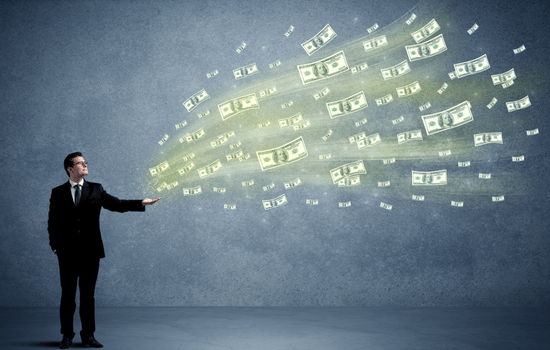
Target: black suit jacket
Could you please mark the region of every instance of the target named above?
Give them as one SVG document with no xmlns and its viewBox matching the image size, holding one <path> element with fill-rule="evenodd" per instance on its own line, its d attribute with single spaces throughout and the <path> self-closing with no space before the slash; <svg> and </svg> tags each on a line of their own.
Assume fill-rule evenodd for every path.
<svg viewBox="0 0 550 350">
<path fill-rule="evenodd" d="M 60 255 L 85 256 L 101 258 L 106 257 L 100 231 L 100 214 L 101 208 L 119 212 L 134 211 L 146 211 L 140 200 L 121 200 L 108 194 L 103 188 L 101 184 L 84 181 L 79 205 L 76 209 L 71 194 L 70 182 L 66 183 L 53 189 L 51 194 L 48 221 L 48 228 L 50 247 Z"/>
</svg>

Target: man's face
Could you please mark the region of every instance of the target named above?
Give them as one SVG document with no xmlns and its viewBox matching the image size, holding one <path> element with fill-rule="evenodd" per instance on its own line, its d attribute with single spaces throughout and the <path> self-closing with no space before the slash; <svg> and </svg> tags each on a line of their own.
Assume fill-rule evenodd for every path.
<svg viewBox="0 0 550 350">
<path fill-rule="evenodd" d="M 72 159 L 73 165 L 73 166 L 68 168 L 69 173 L 72 178 L 73 174 L 76 177 L 83 177 L 88 174 L 88 168 L 83 157 L 82 156 L 78 156 Z"/>
</svg>

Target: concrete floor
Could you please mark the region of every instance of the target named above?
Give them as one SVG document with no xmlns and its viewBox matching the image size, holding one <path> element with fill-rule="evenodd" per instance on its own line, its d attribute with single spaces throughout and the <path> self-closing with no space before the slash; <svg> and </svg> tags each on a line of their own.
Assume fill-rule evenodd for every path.
<svg viewBox="0 0 550 350">
<path fill-rule="evenodd" d="M 550 308 L 526 308 L 522 307 L 494 308 L 441 307 L 435 308 L 391 308 L 387 307 L 367 308 L 302 308 L 280 307 L 275 308 L 259 307 L 194 307 L 190 308 L 168 307 L 135 307 L 131 308 L 100 308 L 96 310 L 97 329 L 95 336 L 107 349 L 212 350 L 230 349 L 237 350 L 382 350 L 416 349 L 421 350 L 444 349 L 499 349 L 550 349 Z M 0 308 L 0 349 L 34 349 L 42 347 L 57 348 L 61 339 L 57 308 L 29 308 Z M 75 316 L 75 330 L 77 334 L 73 348 L 81 348 L 79 335 L 80 323 L 77 312 Z"/>
</svg>

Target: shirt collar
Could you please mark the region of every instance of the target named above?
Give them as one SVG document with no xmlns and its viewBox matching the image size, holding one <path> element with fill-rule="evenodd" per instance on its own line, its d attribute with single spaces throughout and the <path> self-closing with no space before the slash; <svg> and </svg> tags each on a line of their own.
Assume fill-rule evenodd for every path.
<svg viewBox="0 0 550 350">
<path fill-rule="evenodd" d="M 75 188 L 74 187 L 75 185 L 80 184 L 82 186 L 83 186 L 84 180 L 83 178 L 79 183 L 77 183 L 75 182 L 70 179 L 69 180 L 71 187 Z"/>
</svg>

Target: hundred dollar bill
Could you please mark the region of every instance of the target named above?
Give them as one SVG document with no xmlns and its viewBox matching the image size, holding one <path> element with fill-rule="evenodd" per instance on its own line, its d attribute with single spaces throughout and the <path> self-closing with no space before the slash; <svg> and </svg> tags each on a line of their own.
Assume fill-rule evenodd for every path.
<svg viewBox="0 0 550 350">
<path fill-rule="evenodd" d="M 328 87 L 325 87 L 319 92 L 313 95 L 313 97 L 316 99 L 314 100 L 318 100 L 322 97 L 328 94 L 330 91 Z"/>
<path fill-rule="evenodd" d="M 263 98 L 276 92 L 277 92 L 277 90 L 275 86 L 274 86 L 267 89 L 260 91 L 260 98 Z"/>
<path fill-rule="evenodd" d="M 396 159 L 394 158 L 391 158 L 387 159 L 383 159 L 383 164 L 386 165 L 392 164 L 396 162 Z"/>
<path fill-rule="evenodd" d="M 376 134 L 370 135 L 365 138 L 366 139 L 359 140 L 357 141 L 357 145 L 359 150 L 376 145 L 377 144 L 381 143 L 381 139 L 379 134 L 377 132 Z"/>
<path fill-rule="evenodd" d="M 455 72 L 453 71 L 451 72 L 448 73 L 448 74 L 451 80 L 453 80 L 457 78 Z"/>
<path fill-rule="evenodd" d="M 236 98 L 232 100 L 226 101 L 218 105 L 218 108 L 222 117 L 224 121 L 240 113 L 248 110 L 261 108 L 260 107 L 256 96 L 254 93 L 247 95 Z"/>
<path fill-rule="evenodd" d="M 152 176 L 155 176 L 160 174 L 168 170 L 170 167 L 169 168 L 169 163 L 166 161 L 165 161 L 154 167 L 149 169 Z"/>
<path fill-rule="evenodd" d="M 448 86 L 448 84 L 446 83 L 444 83 L 441 88 L 436 91 L 441 95 L 444 91 L 445 92 Z"/>
<path fill-rule="evenodd" d="M 198 117 L 199 119 L 210 114 L 210 112 L 208 109 L 206 112 L 198 114 Z"/>
<path fill-rule="evenodd" d="M 302 137 L 299 137 L 294 140 L 279 147 L 262 151 L 257 151 L 256 153 L 261 166 L 262 171 L 263 171 L 280 166 L 289 164 L 302 159 L 308 156 L 308 153 L 304 141 Z"/>
<path fill-rule="evenodd" d="M 300 178 L 298 178 L 292 181 L 287 183 L 285 181 L 284 185 L 285 189 L 287 189 L 295 187 L 301 185 L 302 183 Z"/>
<path fill-rule="evenodd" d="M 239 141 L 235 143 L 230 145 L 230 149 L 234 149 L 240 147 L 242 145 L 241 141 Z"/>
<path fill-rule="evenodd" d="M 195 166 L 196 165 L 192 162 L 188 162 L 183 168 L 179 169 L 178 168 L 178 173 L 183 176 L 185 174 L 190 172 Z"/>
<path fill-rule="evenodd" d="M 169 136 L 170 135 L 165 134 L 161 140 L 157 142 L 160 144 L 158 145 L 162 145 L 168 140 Z"/>
<path fill-rule="evenodd" d="M 330 154 L 320 155 L 319 156 L 319 160 L 326 160 L 331 159 L 331 154 L 329 153 Z"/>
<path fill-rule="evenodd" d="M 287 37 L 289 37 L 289 35 L 293 32 L 294 28 L 294 26 L 290 25 L 289 29 L 287 31 L 284 35 Z"/>
<path fill-rule="evenodd" d="M 391 183 L 389 182 L 391 181 L 385 181 L 383 182 L 378 182 L 378 187 L 389 187 Z"/>
<path fill-rule="evenodd" d="M 291 99 L 290 101 L 286 103 L 281 105 L 282 109 L 288 108 L 289 107 L 293 105 L 293 101 Z"/>
<path fill-rule="evenodd" d="M 355 122 L 355 126 L 358 127 L 367 123 L 367 119 L 365 118 L 363 118 L 363 119 L 357 122 Z"/>
<path fill-rule="evenodd" d="M 424 172 L 416 171 L 412 171 L 412 186 L 428 186 L 447 185 L 447 170 L 438 170 L 440 171 Z"/>
<path fill-rule="evenodd" d="M 471 163 L 470 161 L 466 161 L 464 162 L 458 162 L 458 167 L 468 167 L 472 164 Z"/>
<path fill-rule="evenodd" d="M 185 135 L 185 137 L 188 143 L 190 143 L 197 140 L 205 135 L 203 128 L 201 128 L 195 132 L 194 133 Z"/>
<path fill-rule="evenodd" d="M 226 143 L 228 139 L 224 137 L 223 137 L 210 141 L 211 146 L 213 149 L 218 147 Z"/>
<path fill-rule="evenodd" d="M 265 128 L 270 125 L 270 122 L 268 121 L 263 123 L 258 124 L 258 125 L 260 129 Z"/>
<path fill-rule="evenodd" d="M 201 179 L 221 170 L 223 167 L 220 160 L 218 158 L 217 160 L 206 166 L 197 170 Z"/>
<path fill-rule="evenodd" d="M 491 101 L 487 106 L 488 109 L 491 109 L 496 104 L 498 100 L 494 97 L 493 98 Z"/>
<path fill-rule="evenodd" d="M 250 154 L 248 152 L 247 154 L 239 157 L 238 159 L 239 161 L 243 161 L 248 159 L 250 158 Z"/>
<path fill-rule="evenodd" d="M 526 130 L 526 134 L 529 136 L 535 135 L 539 134 L 539 131 L 537 127 L 536 129 L 532 130 Z"/>
<path fill-rule="evenodd" d="M 352 176 L 344 178 L 338 181 L 338 187 L 350 187 L 360 185 L 360 179 L 359 175 L 355 175 L 357 176 Z"/>
<path fill-rule="evenodd" d="M 224 209 L 229 210 L 236 210 L 236 204 L 224 204 Z"/>
<path fill-rule="evenodd" d="M 235 69 L 233 72 L 236 81 L 237 80 L 258 73 L 258 69 L 255 63 L 249 65 Z"/>
<path fill-rule="evenodd" d="M 421 130 L 413 130 L 415 131 L 410 131 L 397 134 L 398 144 L 401 144 L 410 141 L 419 141 L 423 140 L 422 134 Z"/>
<path fill-rule="evenodd" d="M 484 145 L 496 143 L 501 144 L 503 143 L 502 133 L 500 132 L 494 132 L 490 133 L 486 133 L 476 134 L 474 136 L 474 143 L 475 147 Z"/>
<path fill-rule="evenodd" d="M 209 98 L 208 92 L 207 94 L 204 88 L 202 90 L 196 93 L 188 99 L 183 103 L 184 106 L 187 110 L 189 112 L 197 106 L 204 101 Z"/>
<path fill-rule="evenodd" d="M 412 36 L 416 42 L 417 43 L 419 43 L 426 39 L 432 35 L 440 29 L 440 27 L 434 18 L 432 20 L 425 25 L 425 26 L 418 30 L 411 33 Z"/>
<path fill-rule="evenodd" d="M 413 13 L 412 14 L 409 18 L 409 19 L 406 20 L 407 25 L 409 25 L 415 20 L 417 16 Z"/>
<path fill-rule="evenodd" d="M 359 133 L 349 137 L 348 138 L 351 144 L 352 143 L 353 143 L 366 138 L 367 137 L 365 133 L 366 132 L 362 132 L 360 133 Z"/>
<path fill-rule="evenodd" d="M 442 53 L 446 51 L 447 47 L 442 34 L 441 34 L 424 43 L 420 43 L 415 45 L 405 46 L 409 61 L 414 61 L 429 58 Z"/>
<path fill-rule="evenodd" d="M 482 179 L 491 179 L 491 174 L 489 173 L 479 173 L 479 178 Z"/>
<path fill-rule="evenodd" d="M 443 151 L 439 151 L 439 155 L 440 157 L 447 156 L 451 155 L 452 154 L 451 150 L 447 150 Z"/>
<path fill-rule="evenodd" d="M 241 44 L 236 50 L 237 53 L 241 53 L 247 45 L 245 42 L 242 42 Z"/>
<path fill-rule="evenodd" d="M 504 195 L 500 195 L 502 196 L 492 196 L 492 202 L 500 202 L 505 200 L 505 199 Z"/>
<path fill-rule="evenodd" d="M 331 136 L 333 132 L 331 129 L 329 129 L 322 138 L 326 141 Z"/>
<path fill-rule="evenodd" d="M 529 101 L 529 96 L 525 96 L 525 97 L 521 99 L 516 101 L 506 102 L 506 106 L 508 110 L 508 112 L 511 112 L 529 107 L 531 104 L 530 99 Z"/>
<path fill-rule="evenodd" d="M 368 65 L 365 61 L 364 63 L 358 65 L 351 68 L 352 75 L 353 74 L 355 74 L 365 70 L 368 69 Z"/>
<path fill-rule="evenodd" d="M 520 155 L 522 156 L 516 156 L 518 157 L 513 156 L 512 159 L 513 162 L 520 162 L 525 160 L 525 159 L 524 155 Z"/>
<path fill-rule="evenodd" d="M 275 187 L 275 185 L 273 182 L 268 185 L 266 186 L 263 186 L 263 190 L 266 191 Z"/>
<path fill-rule="evenodd" d="M 167 183 L 165 182 L 163 182 L 158 188 L 157 186 L 157 191 L 160 192 L 167 187 Z"/>
<path fill-rule="evenodd" d="M 224 193 L 226 192 L 226 188 L 223 188 L 213 187 L 213 191 L 217 193 Z"/>
<path fill-rule="evenodd" d="M 175 125 L 175 128 L 178 129 L 182 128 L 187 125 L 187 121 L 184 121 L 180 123 Z"/>
<path fill-rule="evenodd" d="M 174 181 L 169 184 L 167 184 L 166 189 L 169 190 L 174 188 L 178 186 L 179 184 L 179 182 L 178 181 Z"/>
<path fill-rule="evenodd" d="M 465 202 L 451 201 L 451 206 L 459 207 L 463 207 L 464 203 Z"/>
<path fill-rule="evenodd" d="M 298 124 L 294 125 L 293 126 L 294 131 L 296 131 L 304 129 L 310 126 L 311 126 L 309 119 L 306 120 Z"/>
<path fill-rule="evenodd" d="M 404 122 L 404 116 L 400 116 L 399 118 L 392 120 L 392 124 L 395 125 L 402 122 L 403 120 Z"/>
<path fill-rule="evenodd" d="M 374 25 L 367 29 L 367 30 L 369 34 L 373 32 L 379 28 L 379 26 L 376 22 Z"/>
<path fill-rule="evenodd" d="M 399 76 L 402 76 L 410 72 L 411 72 L 411 70 L 407 60 L 405 60 L 400 63 L 394 66 L 386 68 L 381 69 L 381 72 L 384 80 L 387 80 L 392 79 Z"/>
<path fill-rule="evenodd" d="M 504 73 L 499 74 L 491 75 L 492 80 L 494 85 L 498 85 L 503 84 L 509 81 L 513 80 L 517 78 L 514 68 L 513 68 L 508 71 Z"/>
<path fill-rule="evenodd" d="M 299 123 L 303 121 L 303 118 L 301 113 L 299 113 L 291 117 L 283 119 L 279 119 L 278 121 L 279 121 L 280 128 L 283 128 L 291 126 Z"/>
<path fill-rule="evenodd" d="M 501 85 L 503 89 L 505 89 L 510 86 L 513 85 L 514 85 L 514 80 L 511 80 Z"/>
<path fill-rule="evenodd" d="M 420 83 L 417 81 L 414 82 L 405 86 L 396 88 L 397 93 L 399 98 L 408 96 L 412 95 L 421 91 Z"/>
<path fill-rule="evenodd" d="M 518 48 L 513 50 L 514 54 L 517 54 L 522 52 L 526 50 L 524 49 L 526 49 L 524 45 L 522 45 L 522 46 Z"/>
<path fill-rule="evenodd" d="M 426 130 L 427 135 L 431 135 L 440 132 L 452 129 L 473 121 L 473 116 L 470 109 L 471 105 L 469 101 L 465 101 L 444 111 L 428 115 L 421 116 Z"/>
<path fill-rule="evenodd" d="M 282 194 L 282 195 L 270 200 L 262 200 L 263 206 L 265 210 L 273 209 L 274 208 L 279 207 L 288 203 L 287 199 L 285 194 Z"/>
<path fill-rule="evenodd" d="M 353 176 L 361 174 L 367 174 L 364 164 L 362 160 L 359 160 L 354 162 L 346 164 L 330 170 L 331 177 L 334 184 L 335 184 L 342 179 Z"/>
<path fill-rule="evenodd" d="M 424 201 L 425 200 L 425 196 L 423 195 L 414 195 L 413 193 L 412 198 L 412 200 L 420 201 Z"/>
<path fill-rule="evenodd" d="M 389 45 L 387 39 L 385 35 L 379 37 L 368 40 L 363 42 L 364 50 L 367 52 Z"/>
<path fill-rule="evenodd" d="M 330 118 L 333 119 L 338 117 L 356 112 L 367 107 L 368 106 L 364 92 L 362 91 L 357 93 L 342 100 L 326 103 L 327 108 L 329 112 Z"/>
<path fill-rule="evenodd" d="M 243 187 L 246 187 L 253 186 L 255 183 L 253 179 L 251 180 L 243 181 L 242 184 Z"/>
<path fill-rule="evenodd" d="M 239 159 L 241 157 L 244 155 L 242 150 L 239 150 L 233 153 L 229 154 L 228 155 L 227 153 L 226 158 L 228 162 Z"/>
<path fill-rule="evenodd" d="M 387 204 L 383 202 L 381 202 L 380 205 L 381 208 L 389 210 L 393 210 L 392 209 L 393 206 L 391 204 Z"/>
<path fill-rule="evenodd" d="M 309 40 L 301 44 L 304 49 L 309 56 L 318 51 L 336 37 L 337 35 L 328 23 L 324 28 L 313 37 Z"/>
<path fill-rule="evenodd" d="M 199 186 L 192 188 L 183 188 L 183 195 L 186 196 L 194 195 L 202 193 L 202 189 L 200 185 Z"/>
<path fill-rule="evenodd" d="M 311 63 L 303 65 L 298 65 L 297 67 L 299 71 L 301 79 L 304 85 L 313 82 L 328 78 L 349 70 L 344 51 L 340 51 L 321 60 Z"/>
<path fill-rule="evenodd" d="M 187 155 L 182 158 L 184 162 L 185 161 L 186 162 L 195 158 L 195 156 L 196 158 L 195 153 L 191 153 Z"/>
<path fill-rule="evenodd" d="M 420 109 L 418 110 L 423 111 L 430 108 L 432 106 L 430 102 L 429 101 L 418 108 Z"/>
<path fill-rule="evenodd" d="M 274 62 L 269 64 L 270 69 L 271 69 L 280 65 L 282 63 L 280 62 L 282 61 L 278 60 Z"/>
<path fill-rule="evenodd" d="M 474 25 L 469 29 L 468 30 L 468 34 L 471 35 L 480 27 L 476 24 L 478 23 L 474 23 Z"/>
<path fill-rule="evenodd" d="M 351 206 L 351 201 L 347 201 L 349 202 L 339 202 L 339 206 L 340 208 L 349 207 Z"/>
<path fill-rule="evenodd" d="M 488 70 L 490 67 L 490 65 L 486 54 L 485 54 L 475 59 L 460 63 L 454 64 L 455 72 L 457 78 L 461 78 L 467 76 L 479 73 Z"/>
<path fill-rule="evenodd" d="M 318 199 L 306 199 L 306 204 L 311 205 L 318 205 Z"/>
<path fill-rule="evenodd" d="M 219 73 L 217 69 L 211 72 L 206 74 L 208 79 L 209 78 L 210 78 L 217 75 Z"/>
<path fill-rule="evenodd" d="M 378 106 L 385 105 L 393 101 L 393 97 L 390 92 L 390 94 L 386 95 L 383 97 L 376 99 L 375 100 Z"/>
</svg>

